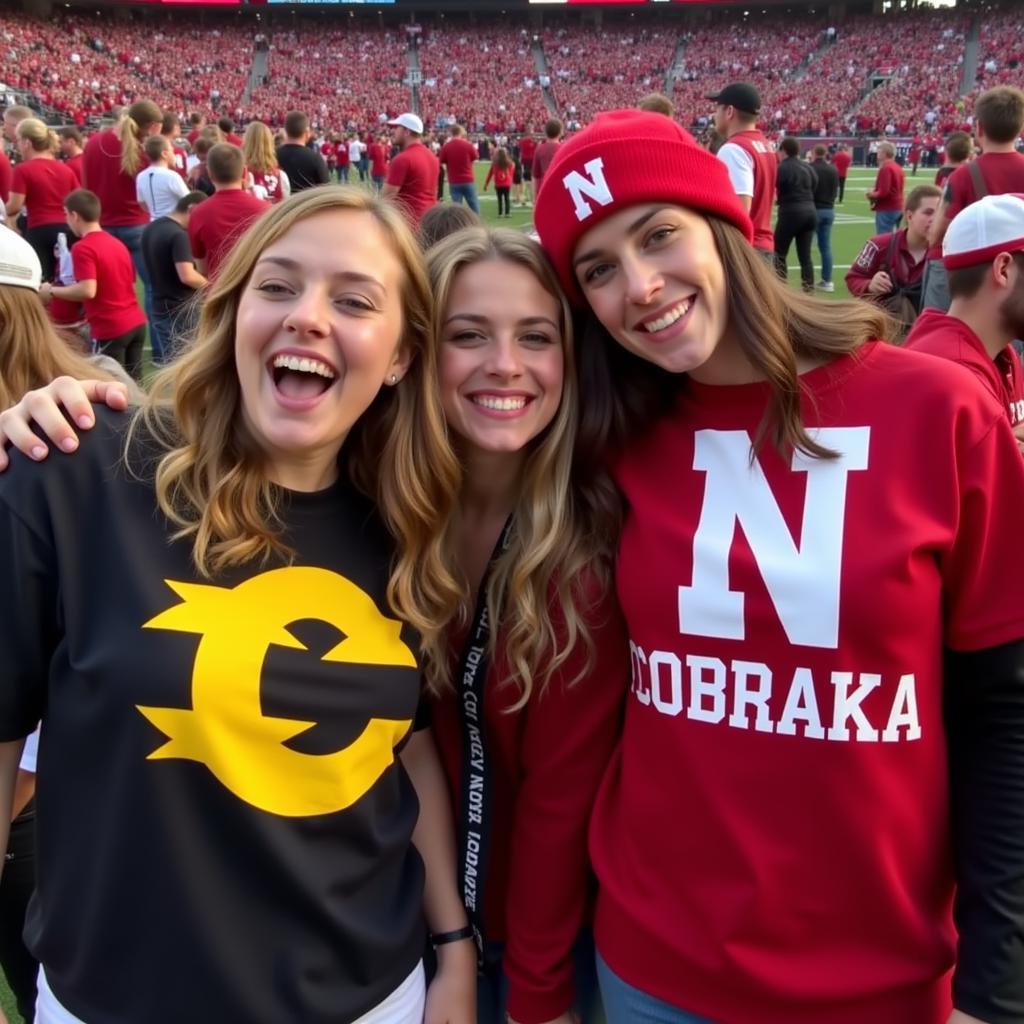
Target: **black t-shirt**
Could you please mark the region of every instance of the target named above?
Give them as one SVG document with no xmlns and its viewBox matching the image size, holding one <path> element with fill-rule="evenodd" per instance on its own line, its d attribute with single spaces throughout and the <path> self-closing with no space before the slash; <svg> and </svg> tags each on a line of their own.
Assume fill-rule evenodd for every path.
<svg viewBox="0 0 1024 1024">
<path fill-rule="evenodd" d="M 422 863 L 410 841 L 418 810 L 414 789 L 396 757 L 416 715 L 420 689 L 413 635 L 387 614 L 385 593 L 391 544 L 371 504 L 344 481 L 315 495 L 286 494 L 283 533 L 295 556 L 226 572 L 212 582 L 196 576 L 187 541 L 172 541 L 170 525 L 156 510 L 152 484 L 132 477 L 119 461 L 128 419 L 101 408 L 77 455 L 32 466 L 16 454 L 0 482 L 0 559 L 7 580 L 0 602 L 0 741 L 15 740 L 43 721 L 38 763 L 38 884 L 25 934 L 61 1004 L 90 1024 L 285 1024 L 347 1024 L 382 1001 L 413 971 L 423 952 Z"/>
<path fill-rule="evenodd" d="M 195 295 L 195 291 L 181 282 L 174 265 L 179 262 L 194 262 L 187 231 L 170 217 L 160 217 L 145 227 L 142 237 L 143 256 L 152 287 L 153 311 L 162 314 L 174 312 Z"/>
<path fill-rule="evenodd" d="M 811 165 L 817 177 L 817 181 L 813 191 L 815 207 L 821 209 L 833 208 L 838 194 L 839 184 L 839 177 L 837 169 L 830 163 L 823 159 L 816 159 Z"/>
<path fill-rule="evenodd" d="M 284 143 L 277 149 L 278 166 L 288 175 L 292 194 L 317 185 L 329 183 L 329 176 L 327 166 L 321 155 L 305 146 L 293 143 Z"/>
</svg>

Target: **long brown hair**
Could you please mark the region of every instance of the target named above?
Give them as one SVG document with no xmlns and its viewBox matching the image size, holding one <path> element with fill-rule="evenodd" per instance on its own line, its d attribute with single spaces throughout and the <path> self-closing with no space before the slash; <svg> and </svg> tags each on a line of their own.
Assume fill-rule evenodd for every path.
<svg viewBox="0 0 1024 1024">
<path fill-rule="evenodd" d="M 517 698 L 508 710 L 518 710 L 557 672 L 581 645 L 593 653 L 591 633 L 593 593 L 604 593 L 611 584 L 612 549 L 619 530 L 619 499 L 603 468 L 587 473 L 573 471 L 580 402 L 570 306 L 540 247 L 518 231 L 472 227 L 460 231 L 437 243 L 428 253 L 427 262 L 434 302 L 433 341 L 439 346 L 450 294 L 460 271 L 488 259 L 525 267 L 559 304 L 561 341 L 564 355 L 564 382 L 560 405 L 550 426 L 532 443 L 523 468 L 514 516 L 514 529 L 507 548 L 492 570 L 486 595 L 491 621 L 499 624 L 490 635 L 493 649 L 500 633 L 502 653 L 510 668 L 508 683 L 518 688 Z M 435 691 L 450 685 L 448 639 L 451 623 L 439 622 L 421 636 L 428 682 Z M 472 612 L 469 584 L 459 567 L 456 552 L 460 524 L 457 511 L 448 519 L 443 536 L 443 552 L 452 573 L 458 576 L 462 590 L 457 622 L 465 626 Z"/>
<path fill-rule="evenodd" d="M 0 409 L 4 409 L 17 402 L 27 391 L 45 386 L 58 376 L 66 375 L 79 379 L 115 379 L 73 348 L 71 340 L 62 336 L 54 329 L 38 295 L 29 288 L 0 285 Z"/>
<path fill-rule="evenodd" d="M 733 225 L 710 215 L 707 220 L 723 265 L 730 324 L 746 357 L 769 385 L 771 398 L 754 440 L 754 453 L 769 441 L 785 455 L 796 449 L 816 457 L 834 457 L 835 453 L 815 442 L 803 424 L 797 358 L 828 359 L 856 351 L 864 342 L 874 339 L 895 340 L 895 324 L 879 307 L 860 301 L 832 301 L 796 292 L 780 279 Z M 616 343 L 592 314 L 587 314 L 581 350 L 581 387 L 586 396 L 581 423 L 581 451 L 594 460 L 620 450 L 667 412 L 685 381 L 684 375 L 670 373 L 632 354 Z"/>
<path fill-rule="evenodd" d="M 138 100 L 130 106 L 117 125 L 117 134 L 121 144 L 120 169 L 122 173 L 133 177 L 140 170 L 142 153 L 143 129 L 156 122 L 162 126 L 163 112 L 155 102 L 148 100 Z"/>
<path fill-rule="evenodd" d="M 125 451 L 132 462 L 133 438 L 147 434 L 161 451 L 153 474 L 158 506 L 175 528 L 175 538 L 190 538 L 194 565 L 207 578 L 226 568 L 275 554 L 291 555 L 279 537 L 281 489 L 266 478 L 264 456 L 243 417 L 234 350 L 238 305 L 259 256 L 301 220 L 329 211 L 350 210 L 370 213 L 381 227 L 404 270 L 402 343 L 414 352 L 410 369 L 398 387 L 384 387 L 351 430 L 343 451 L 343 472 L 374 501 L 398 545 L 387 594 L 395 612 L 420 631 L 451 618 L 459 602 L 459 588 L 441 556 L 439 533 L 455 504 L 459 465 L 447 443 L 443 413 L 437 391 L 435 353 L 427 341 L 430 324 L 430 292 L 419 249 L 405 221 L 394 206 L 357 187 L 325 186 L 304 191 L 259 217 L 237 243 L 205 295 L 195 342 L 184 356 L 157 376 L 149 399 L 134 420 Z"/>
</svg>

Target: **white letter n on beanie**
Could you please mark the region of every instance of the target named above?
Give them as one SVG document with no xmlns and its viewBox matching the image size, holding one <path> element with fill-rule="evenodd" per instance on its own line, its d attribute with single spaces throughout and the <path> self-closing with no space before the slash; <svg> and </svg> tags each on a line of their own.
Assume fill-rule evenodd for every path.
<svg viewBox="0 0 1024 1024">
<path fill-rule="evenodd" d="M 592 214 L 593 210 L 583 197 L 586 196 L 603 206 L 609 206 L 614 200 L 603 174 L 603 160 L 599 156 L 584 164 L 584 171 L 589 175 L 589 179 L 575 170 L 571 172 L 563 178 L 563 185 L 569 192 L 575 205 L 575 213 L 579 221 L 583 221 Z"/>
</svg>

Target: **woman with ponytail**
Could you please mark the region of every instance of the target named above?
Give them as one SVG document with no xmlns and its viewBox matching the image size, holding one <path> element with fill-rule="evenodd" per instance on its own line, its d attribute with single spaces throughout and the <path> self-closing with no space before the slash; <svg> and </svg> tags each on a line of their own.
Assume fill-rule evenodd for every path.
<svg viewBox="0 0 1024 1024">
<path fill-rule="evenodd" d="M 54 159 L 58 136 L 37 118 L 28 118 L 19 123 L 16 132 L 21 161 L 13 170 L 11 190 L 6 212 L 12 228 L 23 207 L 27 207 L 27 239 L 39 258 L 44 282 L 52 280 L 55 269 L 54 251 L 59 233 L 67 230 L 62 200 L 78 186 L 74 174 L 66 165 Z"/>
<path fill-rule="evenodd" d="M 97 194 L 101 203 L 101 221 L 104 229 L 122 241 L 130 250 L 138 275 L 146 281 L 141 249 L 141 233 L 149 220 L 148 214 L 139 206 L 136 198 L 135 177 L 148 162 L 143 151 L 144 140 L 161 131 L 163 114 L 159 106 L 150 100 L 138 100 L 130 106 L 117 125 L 92 136 L 84 149 L 83 186 Z"/>
</svg>

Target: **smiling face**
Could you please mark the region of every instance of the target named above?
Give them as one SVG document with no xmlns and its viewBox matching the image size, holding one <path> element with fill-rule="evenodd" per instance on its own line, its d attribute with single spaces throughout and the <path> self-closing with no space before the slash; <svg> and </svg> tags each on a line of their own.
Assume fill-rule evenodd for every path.
<svg viewBox="0 0 1024 1024">
<path fill-rule="evenodd" d="M 336 458 L 348 433 L 391 375 L 403 376 L 410 356 L 400 345 L 403 318 L 401 295 L 405 273 L 384 230 L 370 212 L 332 209 L 298 222 L 262 252 L 240 298 L 236 321 L 235 354 L 243 414 L 250 431 L 267 456 L 267 472 L 279 485 L 309 491 L 328 485 L 336 475 Z"/>
<path fill-rule="evenodd" d="M 736 383 L 750 379 L 751 369 L 729 327 L 725 274 L 709 225 L 703 217 L 681 207 L 641 204 L 617 211 L 582 236 L 573 255 L 575 275 L 585 298 L 601 323 L 619 344 L 635 355 L 673 373 L 687 372 L 705 383 Z"/>
<path fill-rule="evenodd" d="M 455 277 L 442 318 L 439 376 L 443 408 L 449 425 L 464 447 L 490 453 L 522 451 L 551 424 L 561 402 L 564 368 L 560 302 L 544 288 L 528 268 L 507 260 L 487 259 L 462 268 Z"/>
</svg>

